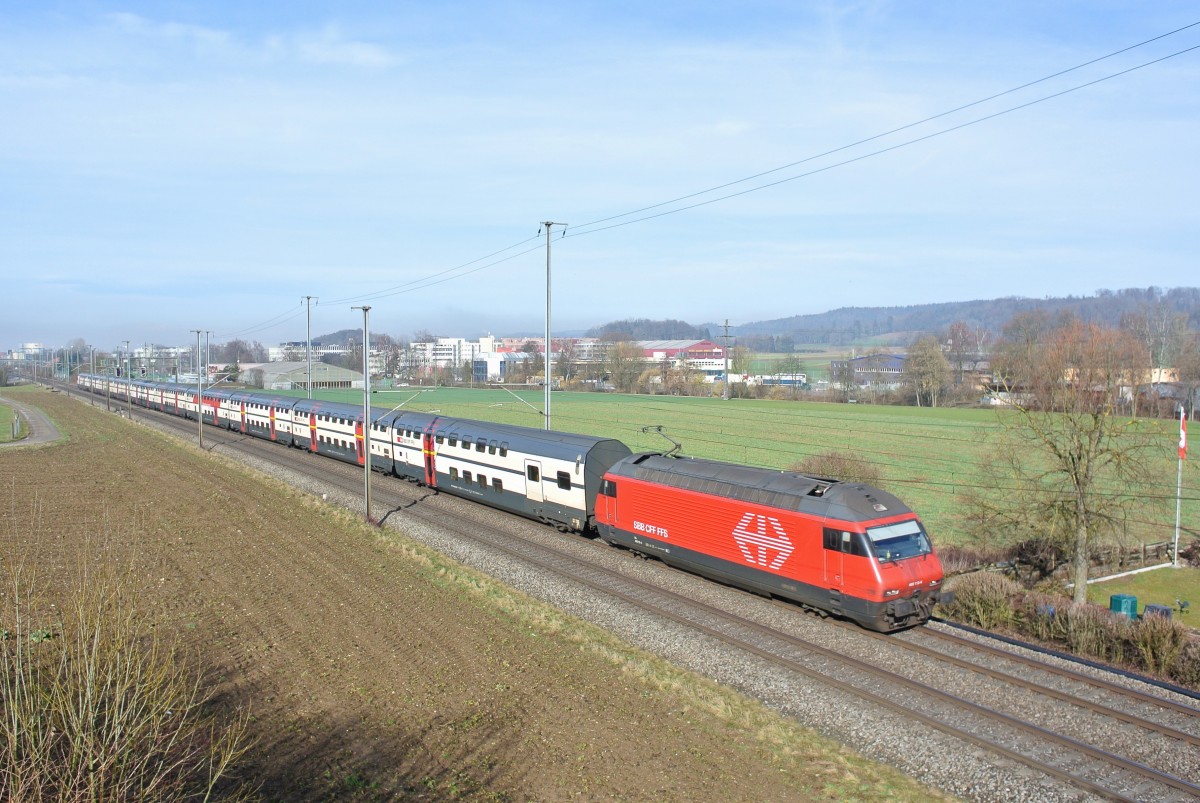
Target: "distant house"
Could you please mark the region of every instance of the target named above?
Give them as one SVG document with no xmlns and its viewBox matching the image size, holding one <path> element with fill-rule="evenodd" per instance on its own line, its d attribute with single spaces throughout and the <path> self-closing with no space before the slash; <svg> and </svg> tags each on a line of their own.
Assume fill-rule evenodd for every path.
<svg viewBox="0 0 1200 803">
<path fill-rule="evenodd" d="M 240 380 L 246 384 L 268 390 L 304 390 L 307 383 L 307 363 L 303 361 L 284 361 L 241 365 Z M 362 373 L 319 362 L 312 362 L 312 384 L 314 389 L 355 388 L 362 389 L 364 385 Z"/>
<path fill-rule="evenodd" d="M 880 387 L 893 388 L 903 385 L 907 356 L 900 354 L 881 354 L 866 355 L 845 360 L 834 360 L 830 362 L 832 382 L 847 387 L 851 386 L 864 387 Z"/>
</svg>

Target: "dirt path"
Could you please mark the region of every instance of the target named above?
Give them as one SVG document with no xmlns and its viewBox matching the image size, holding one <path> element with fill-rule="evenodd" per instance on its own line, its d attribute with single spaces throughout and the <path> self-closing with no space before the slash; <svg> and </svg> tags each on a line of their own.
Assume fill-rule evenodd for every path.
<svg viewBox="0 0 1200 803">
<path fill-rule="evenodd" d="M 62 585 L 84 559 L 127 569 L 159 625 L 175 630 L 203 655 L 217 679 L 218 705 L 251 707 L 256 745 L 238 769 L 268 800 L 393 799 L 538 800 L 739 800 L 928 799 L 928 790 L 792 726 L 737 695 L 696 678 L 702 696 L 674 691 L 674 674 L 657 685 L 625 672 L 586 636 L 587 628 L 550 612 L 519 619 L 498 614 L 487 595 L 508 592 L 430 552 L 378 534 L 344 514 L 264 478 L 57 393 L 32 396 L 71 436 L 65 444 L 0 453 L 0 488 L 12 501 L 0 510 L 0 554 L 36 567 L 45 579 Z"/>
<path fill-rule="evenodd" d="M 28 446 L 55 442 L 61 437 L 60 432 L 48 416 L 38 407 L 23 403 L 10 394 L 3 397 L 5 405 L 11 407 L 25 422 L 28 432 L 27 437 L 17 440 L 0 442 L 0 448 L 11 446 Z"/>
</svg>

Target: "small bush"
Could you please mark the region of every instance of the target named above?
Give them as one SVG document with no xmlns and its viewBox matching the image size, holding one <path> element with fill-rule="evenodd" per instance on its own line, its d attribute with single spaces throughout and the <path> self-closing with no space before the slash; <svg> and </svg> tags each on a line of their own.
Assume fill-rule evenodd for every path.
<svg viewBox="0 0 1200 803">
<path fill-rule="evenodd" d="M 938 558 L 946 575 L 951 576 L 979 570 L 988 567 L 1008 563 L 1013 557 L 1010 549 L 985 546 L 968 546 L 949 544 L 944 546 L 939 545 L 937 549 Z"/>
<path fill-rule="evenodd" d="M 68 599 L 52 603 L 16 570 L 0 611 L 0 799 L 26 801 L 177 800 L 209 798 L 245 748 L 245 717 L 227 726 L 208 713 L 199 673 L 184 661 L 176 647 L 147 624 L 128 594 L 111 581 L 86 576 Z"/>
<path fill-rule="evenodd" d="M 1062 620 L 1063 637 L 1071 651 L 1076 654 L 1121 663 L 1125 658 L 1124 645 L 1129 643 L 1128 632 L 1131 622 L 1126 617 L 1112 614 L 1106 609 L 1084 603 L 1071 605 L 1058 613 Z"/>
<path fill-rule="evenodd" d="M 1170 678 L 1181 685 L 1200 690 L 1200 639 L 1194 638 L 1189 638 L 1174 661 L 1168 668 L 1167 673 Z"/>
<path fill-rule="evenodd" d="M 1194 540 L 1179 549 L 1179 555 L 1186 565 L 1200 567 L 1200 540 Z"/>
<path fill-rule="evenodd" d="M 946 585 L 955 593 L 954 601 L 947 607 L 946 616 L 986 629 L 1010 625 L 1017 619 L 1013 601 L 1021 592 L 1020 586 L 1005 576 L 990 572 L 976 572 L 956 577 Z"/>
<path fill-rule="evenodd" d="M 1064 627 L 1065 618 L 1058 615 L 1060 611 L 1064 611 L 1072 605 L 1069 599 L 1058 595 L 1039 593 L 1029 593 L 1023 599 L 1021 607 L 1021 618 L 1026 630 L 1034 637 L 1043 641 L 1056 641 L 1065 639 Z"/>
<path fill-rule="evenodd" d="M 792 466 L 790 470 L 811 476 L 828 478 L 880 487 L 883 479 L 882 474 L 877 465 L 859 456 L 849 453 L 834 451 L 828 451 L 820 454 L 811 456 Z"/>
<path fill-rule="evenodd" d="M 1165 674 L 1170 667 L 1175 665 L 1187 641 L 1187 628 L 1165 616 L 1151 615 L 1143 618 L 1129 627 L 1128 636 L 1132 653 L 1138 657 L 1140 665 L 1152 672 Z"/>
</svg>

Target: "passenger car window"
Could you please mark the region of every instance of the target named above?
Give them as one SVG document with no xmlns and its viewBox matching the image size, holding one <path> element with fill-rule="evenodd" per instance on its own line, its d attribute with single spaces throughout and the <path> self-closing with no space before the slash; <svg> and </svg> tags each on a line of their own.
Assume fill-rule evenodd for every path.
<svg viewBox="0 0 1200 803">
<path fill-rule="evenodd" d="M 571 478 L 569 473 L 564 471 L 559 471 L 557 474 L 557 486 L 561 489 L 566 490 L 570 490 L 571 486 Z"/>
<path fill-rule="evenodd" d="M 527 477 L 529 481 L 536 482 L 540 482 L 540 472 L 538 467 L 533 465 L 527 466 Z"/>
</svg>

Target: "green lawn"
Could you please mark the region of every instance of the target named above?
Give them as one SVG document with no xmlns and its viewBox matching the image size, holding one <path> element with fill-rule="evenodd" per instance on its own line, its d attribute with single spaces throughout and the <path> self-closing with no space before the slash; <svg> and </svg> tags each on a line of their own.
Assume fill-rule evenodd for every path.
<svg viewBox="0 0 1200 803">
<path fill-rule="evenodd" d="M 842 451 L 871 460 L 885 476 L 884 486 L 916 509 L 941 544 L 961 542 L 956 522 L 959 492 L 986 485 L 977 468 L 999 426 L 995 410 L 951 408 L 939 409 L 804 402 L 557 392 L 552 397 L 552 424 L 558 429 L 621 439 L 637 452 L 670 448 L 660 435 L 642 432 L 643 427 L 659 425 L 683 445 L 683 454 L 784 470 L 809 456 L 831 450 Z M 374 392 L 371 405 L 386 411 L 395 407 L 541 428 L 544 393 L 535 389 L 514 394 L 496 389 L 410 387 Z M 1161 422 L 1164 449 L 1159 472 L 1163 482 L 1138 490 L 1142 498 L 1157 500 L 1136 515 L 1146 541 L 1167 540 L 1173 530 L 1175 488 L 1174 431 L 1170 422 Z M 1200 516 L 1200 477 L 1194 459 L 1185 465 L 1184 526 L 1196 530 Z M 320 393 L 321 397 L 361 405 L 361 390 Z"/>
<path fill-rule="evenodd" d="M 0 405 L 0 443 L 4 443 L 13 440 L 12 435 L 12 424 L 15 414 L 13 409 L 4 405 Z"/>
<path fill-rule="evenodd" d="M 1200 569 L 1184 567 L 1179 569 L 1167 568 L 1154 570 L 1089 585 L 1088 590 L 1089 601 L 1108 607 L 1111 596 L 1117 594 L 1134 595 L 1137 599 L 1139 613 L 1144 611 L 1146 604 L 1161 604 L 1174 608 L 1178 599 L 1192 602 L 1188 613 L 1180 615 L 1178 611 L 1173 615 L 1192 628 L 1200 628 Z"/>
</svg>

